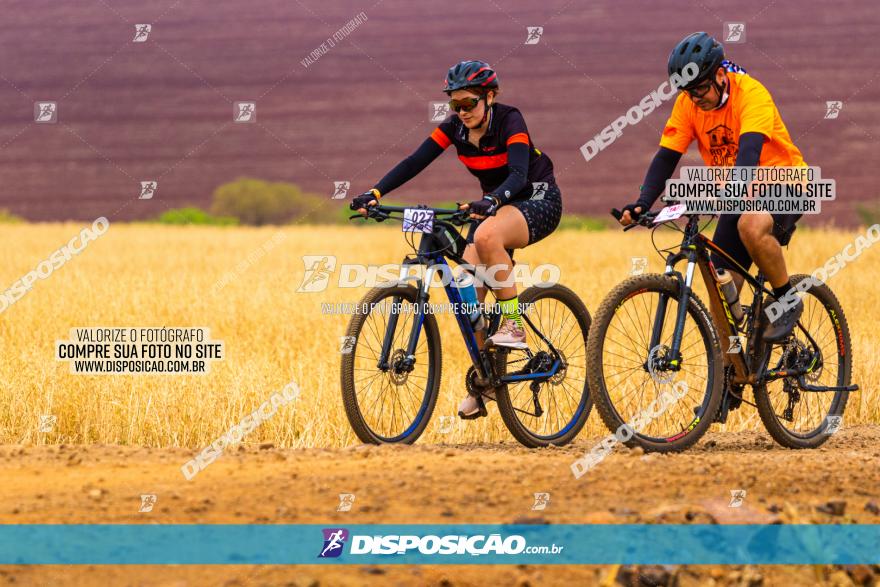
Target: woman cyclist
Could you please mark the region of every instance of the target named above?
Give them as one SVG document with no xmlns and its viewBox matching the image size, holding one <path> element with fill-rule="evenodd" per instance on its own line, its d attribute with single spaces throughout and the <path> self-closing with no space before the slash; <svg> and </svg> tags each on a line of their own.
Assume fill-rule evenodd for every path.
<svg viewBox="0 0 880 587">
<path fill-rule="evenodd" d="M 368 191 L 354 198 L 350 206 L 363 214 L 383 196 L 416 176 L 451 145 L 455 146 L 459 158 L 480 183 L 483 196 L 459 208 L 470 211 L 470 217 L 480 221 L 463 256 L 471 266 L 483 265 L 498 268 L 494 278 L 500 283 L 512 283 L 494 290 L 504 319 L 496 334 L 487 340 L 487 345 L 526 348 L 526 336 L 520 314 L 517 290 L 510 277 L 513 262 L 507 250 L 523 248 L 544 238 L 554 231 L 562 216 L 561 194 L 556 184 L 551 159 L 533 145 L 522 114 L 514 107 L 498 103 L 499 86 L 496 73 L 487 63 L 480 61 L 463 61 L 449 68 L 444 91 L 450 98 L 449 105 L 456 114 L 443 121 L 414 153 L 399 163 Z M 481 416 L 477 398 L 469 395 L 459 405 L 459 416 L 467 420 Z M 480 301 L 485 300 L 485 288 L 477 288 Z"/>
</svg>

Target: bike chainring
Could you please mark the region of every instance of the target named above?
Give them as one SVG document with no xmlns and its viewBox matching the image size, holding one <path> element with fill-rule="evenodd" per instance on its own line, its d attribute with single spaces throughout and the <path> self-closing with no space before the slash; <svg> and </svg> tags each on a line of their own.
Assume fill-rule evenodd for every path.
<svg viewBox="0 0 880 587">
<path fill-rule="evenodd" d="M 475 397 L 484 396 L 494 390 L 491 379 L 486 381 L 482 381 L 477 371 L 472 364 L 466 374 L 466 387 L 468 394 Z M 487 357 L 489 365 L 491 365 L 493 370 L 491 377 L 495 377 L 499 375 L 496 371 L 499 361 L 506 361 L 507 354 L 496 350 L 489 351 L 485 350 L 481 352 L 481 357 Z M 492 399 L 493 395 L 488 398 Z"/>
<path fill-rule="evenodd" d="M 735 375 L 735 366 L 731 364 L 724 367 L 724 384 L 726 389 L 730 395 L 729 409 L 734 410 L 740 407 L 743 402 L 750 403 L 743 399 L 744 384 L 739 384 L 732 382 Z"/>
</svg>

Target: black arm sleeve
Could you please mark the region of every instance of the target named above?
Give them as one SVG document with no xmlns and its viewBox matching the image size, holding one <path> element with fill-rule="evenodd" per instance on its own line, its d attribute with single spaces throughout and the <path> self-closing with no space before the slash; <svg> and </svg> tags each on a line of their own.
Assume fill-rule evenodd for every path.
<svg viewBox="0 0 880 587">
<path fill-rule="evenodd" d="M 748 132 L 741 135 L 739 139 L 737 157 L 735 162 L 735 166 L 744 166 L 753 167 L 758 166 L 763 145 L 765 138 L 763 134 L 756 132 Z"/>
<path fill-rule="evenodd" d="M 646 174 L 637 203 L 645 211 L 649 210 L 663 191 L 667 180 L 671 178 L 680 159 L 683 154 L 665 147 L 660 147 L 653 159 Z"/>
<path fill-rule="evenodd" d="M 423 170 L 445 150 L 432 138 L 428 138 L 419 146 L 417 150 L 399 163 L 380 180 L 375 186 L 382 196 L 399 187 L 414 177 Z"/>
<path fill-rule="evenodd" d="M 508 156 L 508 168 L 509 172 L 508 176 L 497 189 L 487 195 L 493 196 L 499 200 L 501 204 L 507 203 L 512 197 L 520 192 L 525 186 L 527 182 L 530 148 L 528 144 L 517 142 L 509 145 L 507 150 Z"/>
</svg>

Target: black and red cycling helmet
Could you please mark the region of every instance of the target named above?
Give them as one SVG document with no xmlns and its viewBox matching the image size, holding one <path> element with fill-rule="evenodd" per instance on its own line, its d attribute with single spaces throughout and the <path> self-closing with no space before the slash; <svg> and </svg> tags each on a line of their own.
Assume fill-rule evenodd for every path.
<svg viewBox="0 0 880 587">
<path fill-rule="evenodd" d="M 448 72 L 446 77 L 444 91 L 448 94 L 456 90 L 471 88 L 498 89 L 498 82 L 496 73 L 488 63 L 481 61 L 472 60 L 470 61 L 463 61 L 451 67 Z"/>
</svg>

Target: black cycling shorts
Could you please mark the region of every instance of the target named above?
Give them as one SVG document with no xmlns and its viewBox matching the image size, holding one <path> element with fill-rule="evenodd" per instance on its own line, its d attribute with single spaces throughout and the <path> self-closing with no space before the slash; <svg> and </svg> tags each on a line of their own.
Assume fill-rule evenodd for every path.
<svg viewBox="0 0 880 587">
<path fill-rule="evenodd" d="M 553 232 L 559 224 L 562 213 L 561 192 L 556 184 L 550 184 L 545 190 L 537 190 L 531 198 L 512 202 L 507 205 L 516 207 L 523 215 L 527 223 L 529 234 L 528 246 L 543 239 Z M 473 243 L 473 238 L 479 223 L 468 233 L 467 243 Z M 512 255 L 512 249 L 507 249 L 508 253 Z"/>
<path fill-rule="evenodd" d="M 740 215 L 721 214 L 712 240 L 723 250 L 747 270 L 751 267 L 753 261 L 740 237 L 737 226 Z M 782 246 L 787 246 L 796 228 L 796 222 L 803 216 L 799 214 L 772 214 L 773 222 L 773 235 Z M 711 256 L 712 261 L 716 268 L 722 268 L 739 271 L 732 264 L 720 255 L 713 252 Z"/>
<path fill-rule="evenodd" d="M 561 192 L 556 184 L 549 184 L 545 190 L 536 190 L 534 194 L 530 199 L 511 202 L 509 205 L 515 207 L 524 215 L 529 231 L 529 245 L 542 240 L 554 231 L 560 223 L 562 212 Z"/>
</svg>

